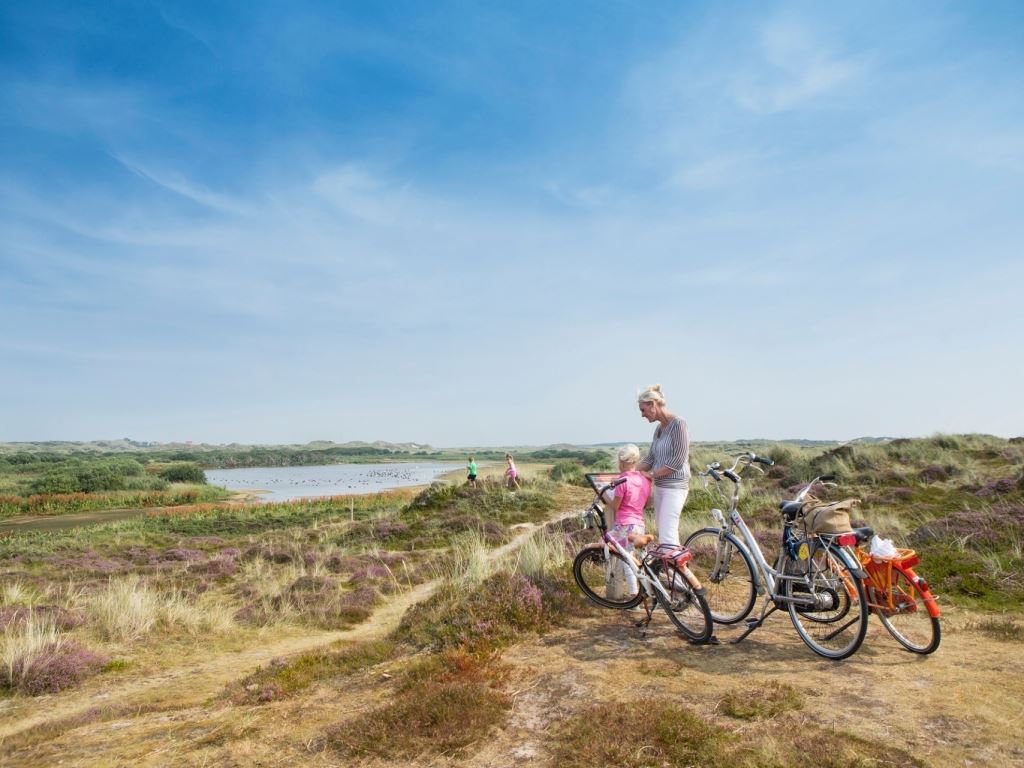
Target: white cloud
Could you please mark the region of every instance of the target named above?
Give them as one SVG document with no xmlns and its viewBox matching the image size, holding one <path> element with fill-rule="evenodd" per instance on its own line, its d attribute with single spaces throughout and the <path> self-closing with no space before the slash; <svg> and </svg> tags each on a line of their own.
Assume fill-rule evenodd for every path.
<svg viewBox="0 0 1024 768">
<path fill-rule="evenodd" d="M 843 55 L 832 50 L 822 37 L 816 35 L 807 25 L 791 20 L 775 20 L 762 27 L 759 41 L 761 58 L 754 64 L 743 69 L 734 76 L 733 97 L 740 107 L 759 114 L 768 114 L 795 109 L 851 84 L 866 76 L 870 70 L 867 56 Z"/>
</svg>

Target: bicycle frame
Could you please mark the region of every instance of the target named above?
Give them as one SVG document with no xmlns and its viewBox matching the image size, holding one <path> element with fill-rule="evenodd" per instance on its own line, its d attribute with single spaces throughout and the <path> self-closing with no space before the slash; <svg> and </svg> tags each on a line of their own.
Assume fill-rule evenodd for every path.
<svg viewBox="0 0 1024 768">
<path fill-rule="evenodd" d="M 653 575 L 648 564 L 636 557 L 635 552 L 628 551 L 609 532 L 604 524 L 602 511 L 592 505 L 591 509 L 600 522 L 601 534 L 601 542 L 589 545 L 583 549 L 602 547 L 608 564 L 607 568 L 611 568 L 613 562 L 608 556 L 609 549 L 613 549 L 623 557 L 624 561 L 647 594 L 657 593 L 666 600 L 670 600 L 670 595 L 660 580 Z M 687 566 L 680 571 L 693 589 L 701 589 L 700 582 Z"/>
</svg>

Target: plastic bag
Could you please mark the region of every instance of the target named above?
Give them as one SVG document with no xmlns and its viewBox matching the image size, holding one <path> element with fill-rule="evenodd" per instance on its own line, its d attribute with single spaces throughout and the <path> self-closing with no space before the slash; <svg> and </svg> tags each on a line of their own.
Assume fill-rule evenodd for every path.
<svg viewBox="0 0 1024 768">
<path fill-rule="evenodd" d="M 869 550 L 871 557 L 877 560 L 892 560 L 898 558 L 900 554 L 899 550 L 895 546 L 892 540 L 888 539 L 883 539 L 874 534 L 871 540 Z"/>
</svg>

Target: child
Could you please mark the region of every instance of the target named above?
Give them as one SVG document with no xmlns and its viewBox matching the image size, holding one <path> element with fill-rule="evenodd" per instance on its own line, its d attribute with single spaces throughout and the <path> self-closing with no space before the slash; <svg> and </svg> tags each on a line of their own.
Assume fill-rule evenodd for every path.
<svg viewBox="0 0 1024 768">
<path fill-rule="evenodd" d="M 506 453 L 505 459 L 506 459 L 508 465 L 505 474 L 508 488 L 519 490 L 520 486 L 518 479 L 519 474 L 511 454 Z"/>
<path fill-rule="evenodd" d="M 469 456 L 467 467 L 467 481 L 472 486 L 476 486 L 477 474 L 477 465 L 473 456 Z"/>
<path fill-rule="evenodd" d="M 614 526 L 610 532 L 626 548 L 629 540 L 645 534 L 645 519 L 643 511 L 651 492 L 651 480 L 644 474 L 635 470 L 641 456 L 637 445 L 629 444 L 622 447 L 618 453 L 619 478 L 626 477 L 628 481 L 605 493 L 606 508 L 614 514 Z"/>
<path fill-rule="evenodd" d="M 607 490 L 603 495 L 606 505 L 606 513 L 610 511 L 614 516 L 614 524 L 609 533 L 626 551 L 630 550 L 631 542 L 645 533 L 645 524 L 644 509 L 651 492 L 651 480 L 644 474 L 635 470 L 641 456 L 637 445 L 629 444 L 620 449 L 618 453 L 619 478 L 626 477 L 626 482 L 613 489 Z M 635 593 L 638 587 L 635 576 L 628 567 L 623 574 L 629 595 Z"/>
</svg>

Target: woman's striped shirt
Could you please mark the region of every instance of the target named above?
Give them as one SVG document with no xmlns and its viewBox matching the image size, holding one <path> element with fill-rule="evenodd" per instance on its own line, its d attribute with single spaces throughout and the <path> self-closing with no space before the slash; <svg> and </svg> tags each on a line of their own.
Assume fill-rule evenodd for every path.
<svg viewBox="0 0 1024 768">
<path fill-rule="evenodd" d="M 650 450 L 641 463 L 650 466 L 652 471 L 666 466 L 673 469 L 674 473 L 654 479 L 655 486 L 665 488 L 688 488 L 690 476 L 689 459 L 689 439 L 687 425 L 683 419 L 676 417 L 666 427 L 659 424 L 655 431 Z"/>
</svg>

